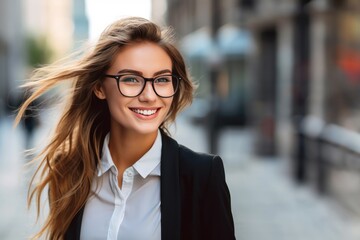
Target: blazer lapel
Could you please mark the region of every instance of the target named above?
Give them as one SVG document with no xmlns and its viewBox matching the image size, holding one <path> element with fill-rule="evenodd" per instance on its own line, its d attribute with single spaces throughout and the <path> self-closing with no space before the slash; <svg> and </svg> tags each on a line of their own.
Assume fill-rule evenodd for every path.
<svg viewBox="0 0 360 240">
<path fill-rule="evenodd" d="M 76 215 L 72 221 L 70 225 L 65 234 L 64 239 L 67 240 L 79 240 L 80 238 L 81 228 L 82 218 L 84 211 L 84 207 L 82 207 L 78 213 Z"/>
<path fill-rule="evenodd" d="M 161 228 L 162 240 L 176 240 L 180 239 L 180 223 L 181 219 L 180 202 L 180 194 L 179 171 L 179 161 L 178 156 L 179 146 L 177 142 L 162 132 L 162 143 L 161 166 Z"/>
</svg>

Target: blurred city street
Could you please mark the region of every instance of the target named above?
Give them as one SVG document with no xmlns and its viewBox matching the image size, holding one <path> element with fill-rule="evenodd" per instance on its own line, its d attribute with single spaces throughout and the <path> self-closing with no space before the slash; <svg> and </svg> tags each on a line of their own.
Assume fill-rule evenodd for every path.
<svg viewBox="0 0 360 240">
<path fill-rule="evenodd" d="M 36 166 L 29 166 L 29 152 L 25 155 L 25 148 L 43 147 L 58 114 L 58 109 L 49 107 L 52 103 L 61 104 L 63 96 L 69 93 L 65 80 L 72 84 L 79 78 L 58 79 L 60 84 L 51 89 L 46 87 L 50 80 L 41 74 L 31 77 L 34 70 L 50 64 L 50 76 L 63 76 L 55 71 L 67 65 L 70 71 L 77 68 L 66 62 L 62 66 L 52 65 L 75 51 L 83 51 L 85 56 L 95 49 L 96 42 L 104 28 L 114 21 L 127 16 L 139 16 L 150 20 L 162 27 L 171 27 L 174 31 L 175 46 L 184 58 L 189 75 L 197 87 L 192 106 L 178 117 L 176 124 L 169 129 L 178 142 L 196 151 L 205 152 L 217 152 L 223 159 L 231 195 L 237 240 L 360 240 L 360 23 L 360 0 L 181 0 L 108 0 L 104 1 L 74 0 L 53 1 L 45 0 L 6 0 L 0 2 L 0 211 L 0 240 L 26 239 L 38 230 L 46 216 L 47 204 L 41 204 L 44 210 L 37 222 L 35 207 L 27 208 L 28 184 Z M 42 81 L 45 93 L 26 108 L 26 116 L 18 127 L 14 128 L 14 112 L 30 93 L 19 87 L 28 79 Z M 91 74 L 92 69 L 87 69 L 90 78 L 108 73 Z M 173 66 L 172 74 L 178 75 L 177 66 Z"/>
<path fill-rule="evenodd" d="M 251 130 L 238 128 L 226 128 L 220 136 L 219 152 L 225 163 L 227 181 L 232 197 L 232 203 L 237 239 L 244 240 L 341 240 L 352 240 L 359 239 L 360 221 L 345 212 L 331 199 L 317 196 L 314 191 L 307 186 L 296 186 L 289 177 L 288 168 L 285 161 L 281 159 L 259 158 L 252 153 L 252 141 L 253 135 Z M 24 139 L 21 126 L 13 130 L 13 117 L 1 118 L 0 125 L 0 148 L 2 155 L 0 163 L 0 211 L 2 215 L 0 222 L 0 239 L 5 240 L 25 239 L 36 230 L 34 207 L 30 211 L 26 211 L 26 199 L 27 185 L 30 174 L 24 167 L 25 162 L 23 153 Z M 176 125 L 172 129 L 173 137 L 183 144 L 197 151 L 207 151 L 206 136 L 203 126 L 193 126 L 185 114 L 179 117 Z M 40 144 L 48 134 L 48 127 L 52 122 L 42 119 L 42 127 L 36 133 L 33 144 Z"/>
</svg>

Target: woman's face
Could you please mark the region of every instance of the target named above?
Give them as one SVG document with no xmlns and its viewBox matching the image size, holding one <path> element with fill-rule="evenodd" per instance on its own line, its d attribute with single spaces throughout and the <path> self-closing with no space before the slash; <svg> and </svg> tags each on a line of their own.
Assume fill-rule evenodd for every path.
<svg viewBox="0 0 360 240">
<path fill-rule="evenodd" d="M 94 91 L 98 98 L 102 99 L 106 99 L 109 107 L 111 118 L 111 130 L 120 131 L 128 133 L 147 134 L 156 132 L 168 113 L 174 97 L 166 98 L 162 98 L 156 95 L 152 86 L 151 82 L 146 82 L 145 87 L 141 94 L 136 97 L 126 97 L 121 94 L 118 89 L 116 80 L 114 78 L 106 77 L 101 85 Z M 123 47 L 115 57 L 111 66 L 105 74 L 114 75 L 130 73 L 131 74 L 135 73 L 146 78 L 152 78 L 172 73 L 172 62 L 168 54 L 160 47 L 154 43 L 148 42 L 140 42 Z"/>
</svg>

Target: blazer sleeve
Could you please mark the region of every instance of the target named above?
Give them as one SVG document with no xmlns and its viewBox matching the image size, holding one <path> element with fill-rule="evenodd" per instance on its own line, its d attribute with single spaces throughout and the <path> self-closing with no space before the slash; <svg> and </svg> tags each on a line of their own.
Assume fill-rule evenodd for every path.
<svg viewBox="0 0 360 240">
<path fill-rule="evenodd" d="M 204 226 L 204 230 L 206 234 L 206 239 L 219 239 L 230 240 L 235 239 L 234 225 L 231 207 L 230 193 L 227 185 L 225 179 L 225 175 L 224 168 L 222 160 L 219 156 L 213 156 L 207 187 L 205 192 L 206 196 L 204 204 L 203 212 Z"/>
</svg>

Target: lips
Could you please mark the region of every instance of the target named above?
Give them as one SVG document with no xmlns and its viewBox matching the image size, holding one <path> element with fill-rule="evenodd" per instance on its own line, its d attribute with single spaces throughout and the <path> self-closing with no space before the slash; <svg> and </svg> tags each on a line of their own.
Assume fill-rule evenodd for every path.
<svg viewBox="0 0 360 240">
<path fill-rule="evenodd" d="M 140 114 L 144 116 L 150 116 L 155 114 L 158 110 L 158 108 L 156 109 L 142 109 L 134 108 L 130 108 L 130 110 L 138 114 Z"/>
</svg>

